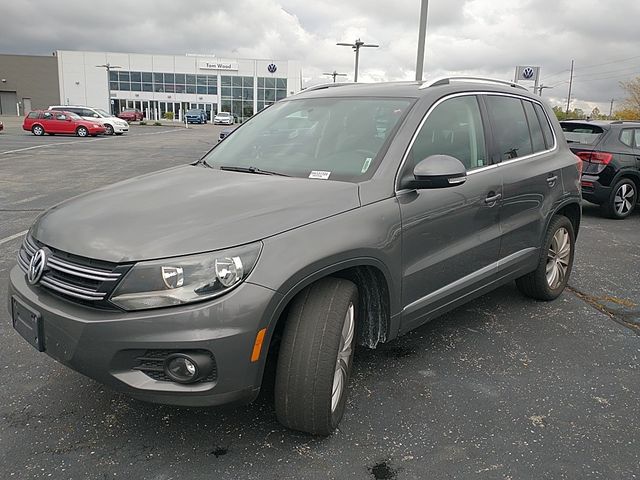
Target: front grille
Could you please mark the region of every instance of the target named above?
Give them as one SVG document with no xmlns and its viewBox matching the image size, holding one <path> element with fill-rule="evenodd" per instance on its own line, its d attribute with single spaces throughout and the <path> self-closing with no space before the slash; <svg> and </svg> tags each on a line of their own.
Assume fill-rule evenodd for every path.
<svg viewBox="0 0 640 480">
<path fill-rule="evenodd" d="M 129 267 L 101 261 L 92 260 L 70 254 L 48 247 L 51 253 L 48 258 L 45 272 L 38 285 L 66 298 L 85 304 L 104 308 L 109 306 L 106 300 L 119 280 Z M 29 235 L 26 236 L 18 255 L 18 263 L 23 271 L 27 273 L 33 255 L 43 246 Z"/>
<path fill-rule="evenodd" d="M 157 381 L 173 382 L 164 372 L 164 363 L 167 357 L 175 353 L 183 353 L 187 354 L 197 352 L 192 350 L 188 351 L 180 350 L 167 350 L 154 349 L 150 350 L 146 350 L 143 355 L 136 357 L 137 364 L 132 369 L 138 370 L 144 373 L 151 378 Z M 210 352 L 202 351 L 196 351 L 199 353 L 205 352 L 212 358 L 213 368 L 210 374 L 199 382 L 215 382 L 217 379 L 217 369 L 214 357 Z"/>
</svg>

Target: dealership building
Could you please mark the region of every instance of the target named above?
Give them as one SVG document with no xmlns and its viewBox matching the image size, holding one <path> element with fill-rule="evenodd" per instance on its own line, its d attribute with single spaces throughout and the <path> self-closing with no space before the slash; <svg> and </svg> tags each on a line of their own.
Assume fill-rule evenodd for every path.
<svg viewBox="0 0 640 480">
<path fill-rule="evenodd" d="M 30 109 L 46 108 L 51 104 L 86 105 L 119 112 L 126 108 L 136 108 L 142 111 L 149 120 L 170 117 L 181 120 L 185 111 L 191 108 L 201 108 L 208 112 L 209 117 L 219 111 L 231 112 L 240 122 L 274 102 L 301 90 L 301 67 L 299 62 L 290 60 L 225 58 L 190 54 L 174 55 L 72 51 L 56 51 L 52 57 L 34 56 L 0 55 L 0 94 L 3 100 L 1 114 L 22 114 Z M 53 99 L 52 86 L 58 86 L 58 95 Z"/>
</svg>

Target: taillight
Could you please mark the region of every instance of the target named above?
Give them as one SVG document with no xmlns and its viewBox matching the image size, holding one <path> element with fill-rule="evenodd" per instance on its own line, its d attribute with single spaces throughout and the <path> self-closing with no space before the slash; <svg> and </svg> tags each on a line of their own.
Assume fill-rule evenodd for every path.
<svg viewBox="0 0 640 480">
<path fill-rule="evenodd" d="M 577 154 L 577 155 L 581 160 L 593 163 L 608 165 L 611 161 L 613 157 L 612 153 L 593 151 L 584 151 Z"/>
</svg>

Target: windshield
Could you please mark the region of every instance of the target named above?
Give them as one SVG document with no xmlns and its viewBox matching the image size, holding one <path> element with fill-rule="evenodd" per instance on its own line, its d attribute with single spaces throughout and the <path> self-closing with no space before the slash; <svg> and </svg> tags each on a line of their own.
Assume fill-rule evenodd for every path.
<svg viewBox="0 0 640 480">
<path fill-rule="evenodd" d="M 68 112 L 68 116 L 72 119 L 78 121 L 83 120 L 80 116 L 75 113 L 71 112 Z"/>
<path fill-rule="evenodd" d="M 191 109 L 193 110 L 189 110 L 185 113 L 188 115 L 200 115 L 202 113 L 201 110 L 195 109 Z"/>
<path fill-rule="evenodd" d="M 105 117 L 111 117 L 112 115 L 101 109 L 94 109 L 94 111 L 98 113 L 100 116 Z"/>
<path fill-rule="evenodd" d="M 253 118 L 211 151 L 203 160 L 212 167 L 252 167 L 297 177 L 353 181 L 358 181 L 373 174 L 379 162 L 378 154 L 393 130 L 413 102 L 411 99 L 379 98 L 318 98 L 294 100 L 276 103 Z"/>
<path fill-rule="evenodd" d="M 230 115 L 230 113 L 226 112 L 221 112 L 217 114 L 217 116 L 224 117 L 229 117 Z"/>
<path fill-rule="evenodd" d="M 585 145 L 595 145 L 600 137 L 605 132 L 602 128 L 596 125 L 590 124 L 566 123 L 561 123 L 562 128 L 565 137 L 568 143 L 577 143 Z"/>
</svg>

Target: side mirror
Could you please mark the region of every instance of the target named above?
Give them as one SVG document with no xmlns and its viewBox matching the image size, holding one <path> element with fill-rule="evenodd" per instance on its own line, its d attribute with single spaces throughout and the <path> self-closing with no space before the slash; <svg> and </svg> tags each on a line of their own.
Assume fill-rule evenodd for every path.
<svg viewBox="0 0 640 480">
<path fill-rule="evenodd" d="M 99 118 L 99 115 L 96 113 L 95 112 L 92 116 L 92 117 L 97 118 Z"/>
<path fill-rule="evenodd" d="M 432 155 L 419 162 L 415 167 L 413 171 L 414 180 L 410 182 L 410 188 L 420 189 L 441 188 L 453 187 L 461 184 L 466 181 L 466 168 L 457 158 L 446 155 Z"/>
<path fill-rule="evenodd" d="M 71 117 L 67 117 L 66 119 L 69 123 L 70 121 L 71 123 L 72 119 Z"/>
</svg>

